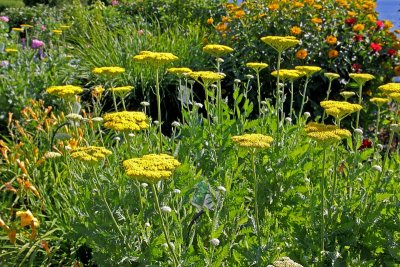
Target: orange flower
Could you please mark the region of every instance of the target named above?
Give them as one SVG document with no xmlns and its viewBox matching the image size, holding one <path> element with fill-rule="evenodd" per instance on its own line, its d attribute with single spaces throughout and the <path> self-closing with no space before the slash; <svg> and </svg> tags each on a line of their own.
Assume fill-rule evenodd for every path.
<svg viewBox="0 0 400 267">
<path fill-rule="evenodd" d="M 34 216 L 33 215 L 30 210 L 26 210 L 28 211 L 17 211 L 16 213 L 16 217 L 21 217 L 21 227 L 23 227 L 29 225 L 36 220 Z"/>
<path fill-rule="evenodd" d="M 209 18 L 207 21 L 207 24 L 211 25 L 212 23 L 213 25 L 214 19 L 213 18 Z"/>
<path fill-rule="evenodd" d="M 291 31 L 292 36 L 293 35 L 297 35 L 301 34 L 302 31 L 300 27 L 296 26 L 293 26 L 290 31 Z"/>
<path fill-rule="evenodd" d="M 322 19 L 320 18 L 312 18 L 311 21 L 312 22 L 316 24 L 318 24 L 322 23 Z"/>
<path fill-rule="evenodd" d="M 235 12 L 234 18 L 237 19 L 238 19 L 245 15 L 245 12 L 243 10 L 239 10 Z"/>
<path fill-rule="evenodd" d="M 306 49 L 301 49 L 297 51 L 295 57 L 296 55 L 296 58 L 300 59 L 304 59 L 306 58 L 308 54 Z"/>
<path fill-rule="evenodd" d="M 337 38 L 335 36 L 331 35 L 329 35 L 326 39 L 327 44 L 331 45 L 335 45 L 337 42 Z"/>
<path fill-rule="evenodd" d="M 323 8 L 323 6 L 319 4 L 314 4 L 313 7 L 318 10 Z"/>
<path fill-rule="evenodd" d="M 337 50 L 333 49 L 331 49 L 330 51 L 329 49 L 328 56 L 328 57 L 332 59 L 338 57 L 339 53 Z"/>
<path fill-rule="evenodd" d="M 228 26 L 228 24 L 226 23 L 220 23 L 216 26 L 216 30 L 219 31 L 221 31 L 222 32 L 227 30 Z"/>
<path fill-rule="evenodd" d="M 294 2 L 293 5 L 295 8 L 300 8 L 304 7 L 304 4 L 300 2 Z"/>
<path fill-rule="evenodd" d="M 268 9 L 272 11 L 274 11 L 278 9 L 279 9 L 279 4 L 275 3 L 268 5 Z"/>
<path fill-rule="evenodd" d="M 16 230 L 13 230 L 8 232 L 8 237 L 11 243 L 14 244 L 16 243 Z"/>
<path fill-rule="evenodd" d="M 364 24 L 357 24 L 353 26 L 353 31 L 358 32 L 363 31 L 365 27 Z"/>
</svg>

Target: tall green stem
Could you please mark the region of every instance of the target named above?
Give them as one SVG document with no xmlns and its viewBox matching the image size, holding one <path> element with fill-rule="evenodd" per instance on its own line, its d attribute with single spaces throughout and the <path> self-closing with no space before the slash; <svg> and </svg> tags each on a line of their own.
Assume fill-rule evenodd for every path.
<svg viewBox="0 0 400 267">
<path fill-rule="evenodd" d="M 276 92 L 276 99 L 277 97 L 276 104 L 276 108 L 277 126 L 277 131 L 279 134 L 279 130 L 280 122 L 279 118 L 280 100 L 280 70 L 281 56 L 281 52 L 278 53 L 277 71 L 277 75 Z"/>
<path fill-rule="evenodd" d="M 305 104 L 305 100 L 307 89 L 308 84 L 309 80 L 309 76 L 306 76 L 306 79 L 303 91 L 302 97 L 302 101 L 298 117 L 300 118 L 303 112 L 304 104 Z"/>
<path fill-rule="evenodd" d="M 261 118 L 261 87 L 260 80 L 259 71 L 256 71 L 257 84 L 258 94 L 258 102 L 259 114 L 259 118 Z"/>
<path fill-rule="evenodd" d="M 256 233 L 258 241 L 259 251 L 262 249 L 262 242 L 260 230 L 259 214 L 258 199 L 258 181 L 256 171 L 255 158 L 256 150 L 252 148 L 251 155 L 252 169 L 254 182 L 253 182 L 254 189 L 253 187 L 254 193 L 254 201 L 255 217 L 256 229 Z"/>
<path fill-rule="evenodd" d="M 327 97 L 326 95 L 325 101 L 329 100 L 330 93 L 331 91 L 331 87 L 332 81 L 333 80 L 329 79 L 329 83 L 327 93 Z M 326 117 L 326 113 L 325 110 L 324 110 L 322 118 L 322 122 L 323 124 Z"/>
<path fill-rule="evenodd" d="M 174 266 L 179 266 L 179 261 L 176 254 L 174 249 L 171 244 L 168 233 L 166 228 L 165 223 L 160 206 L 158 196 L 158 192 L 153 182 L 152 185 L 152 190 L 156 201 L 155 202 L 156 208 L 161 220 L 162 228 L 165 239 L 169 249 L 173 257 Z"/>
<path fill-rule="evenodd" d="M 159 82 L 159 68 L 157 68 L 156 73 L 156 91 L 157 103 L 158 119 L 159 125 L 158 123 L 159 133 L 159 149 L 161 153 L 163 149 L 162 137 L 161 124 L 162 124 L 161 119 L 161 104 Z"/>
<path fill-rule="evenodd" d="M 358 100 L 358 104 L 361 105 L 362 103 L 362 87 L 363 87 L 361 83 L 359 87 Z M 359 122 L 360 114 L 361 110 L 360 109 L 357 113 L 356 124 L 356 129 L 360 128 L 359 127 Z"/>
<path fill-rule="evenodd" d="M 375 146 L 375 148 L 378 143 L 378 135 L 379 131 L 380 117 L 380 106 L 378 106 L 377 118 L 375 130 L 375 136 L 374 140 Z"/>
<path fill-rule="evenodd" d="M 294 82 L 295 81 L 291 80 L 291 85 L 290 92 L 291 96 L 290 103 L 290 110 L 289 115 L 292 120 L 293 111 L 293 107 L 294 95 Z"/>
<path fill-rule="evenodd" d="M 323 152 L 323 162 L 322 167 L 321 186 L 320 198 L 321 204 L 321 216 L 320 235 L 320 248 L 321 252 L 320 257 L 320 262 L 321 266 L 324 266 L 323 262 L 324 260 L 324 251 L 325 251 L 324 247 L 325 227 L 324 208 L 325 210 L 325 174 L 326 154 L 326 149 L 324 149 Z"/>
</svg>

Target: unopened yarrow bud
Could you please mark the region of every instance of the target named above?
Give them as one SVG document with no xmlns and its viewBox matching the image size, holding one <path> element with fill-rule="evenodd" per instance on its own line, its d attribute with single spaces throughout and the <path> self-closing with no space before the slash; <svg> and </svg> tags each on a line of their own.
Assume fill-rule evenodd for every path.
<svg viewBox="0 0 400 267">
<path fill-rule="evenodd" d="M 212 238 L 210 241 L 211 244 L 215 247 L 219 245 L 220 243 L 219 239 L 215 238 Z"/>
<path fill-rule="evenodd" d="M 172 209 L 171 208 L 167 206 L 164 206 L 160 208 L 162 212 L 167 213 L 171 213 Z"/>
<path fill-rule="evenodd" d="M 372 169 L 378 172 L 382 172 L 382 167 L 378 165 L 374 165 L 373 167 L 372 165 Z"/>
</svg>

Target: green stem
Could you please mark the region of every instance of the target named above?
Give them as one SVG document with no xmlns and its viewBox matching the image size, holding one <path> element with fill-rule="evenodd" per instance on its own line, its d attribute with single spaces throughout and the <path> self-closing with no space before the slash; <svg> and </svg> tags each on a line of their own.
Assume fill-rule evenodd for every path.
<svg viewBox="0 0 400 267">
<path fill-rule="evenodd" d="M 377 118 L 375 130 L 375 148 L 378 143 L 378 134 L 379 130 L 380 116 L 380 106 L 378 106 Z"/>
<path fill-rule="evenodd" d="M 181 80 L 179 77 L 179 85 L 178 90 L 180 94 L 180 100 L 181 108 L 182 124 L 184 124 L 184 108 L 183 93 L 181 87 Z M 186 88 L 185 89 L 186 91 Z"/>
<path fill-rule="evenodd" d="M 157 104 L 158 118 L 159 126 L 158 124 L 159 132 L 159 150 L 162 154 L 163 146 L 162 140 L 161 121 L 161 101 L 160 97 L 159 72 L 159 68 L 157 68 L 156 73 L 156 90 Z"/>
<path fill-rule="evenodd" d="M 279 136 L 279 130 L 280 122 L 279 118 L 280 100 L 280 70 L 281 56 L 281 52 L 278 53 L 277 71 L 277 75 L 276 92 L 276 98 L 277 96 L 276 104 L 276 108 L 277 126 L 277 130 L 278 138 Z M 278 139 L 278 140 L 277 144 L 279 142 L 279 137 Z"/>
<path fill-rule="evenodd" d="M 291 87 L 290 92 L 291 96 L 290 103 L 290 118 L 292 119 L 293 112 L 293 108 L 294 94 L 294 83 L 292 79 L 291 81 Z"/>
<path fill-rule="evenodd" d="M 324 149 L 323 152 L 323 162 L 322 166 L 321 187 L 321 193 L 320 197 L 321 205 L 321 216 L 320 235 L 320 252 L 321 250 L 320 258 L 320 262 L 321 266 L 324 266 L 323 262 L 324 260 L 324 251 L 325 251 L 324 247 L 325 227 L 324 208 L 325 210 L 325 174 L 326 154 L 326 149 Z"/>
<path fill-rule="evenodd" d="M 261 251 L 262 247 L 262 242 L 260 230 L 259 216 L 258 197 L 258 181 L 256 172 L 255 157 L 256 152 L 254 148 L 251 152 L 252 172 L 253 172 L 254 186 L 253 191 L 254 189 L 254 201 L 255 217 L 256 229 L 256 233 L 258 241 L 259 250 L 257 251 Z M 259 260 L 258 256 L 257 258 L 257 262 Z"/>
<path fill-rule="evenodd" d="M 392 142 L 393 142 L 394 135 L 394 131 L 392 129 L 391 131 L 385 154 L 384 160 L 382 166 L 382 175 L 385 172 L 386 168 L 386 163 L 388 159 L 389 154 Z"/>
<path fill-rule="evenodd" d="M 362 83 L 359 87 L 358 100 L 358 104 L 361 105 L 362 103 L 362 86 L 363 88 Z M 359 127 L 359 122 L 360 114 L 361 110 L 360 109 L 357 113 L 356 124 L 356 129 L 360 128 Z"/>
<path fill-rule="evenodd" d="M 258 94 L 258 102 L 259 114 L 259 118 L 261 118 L 261 86 L 260 82 L 259 71 L 256 71 L 257 84 Z"/>
<path fill-rule="evenodd" d="M 332 80 L 329 80 L 328 90 L 327 91 L 327 95 L 325 99 L 325 101 L 329 100 L 330 92 L 331 92 L 331 88 Z M 323 124 L 326 117 L 326 113 L 325 110 L 324 110 L 322 118 L 322 122 Z"/>
<path fill-rule="evenodd" d="M 208 92 L 208 84 L 204 84 L 204 87 L 203 85 L 205 92 L 205 105 L 207 116 L 207 122 L 210 127 L 211 122 L 210 124 L 210 109 L 209 105 Z"/>
<path fill-rule="evenodd" d="M 179 266 L 179 261 L 176 254 L 174 249 L 171 244 L 168 234 L 165 224 L 164 220 L 160 206 L 158 196 L 158 192 L 153 182 L 152 185 L 152 190 L 156 201 L 155 202 L 156 208 L 161 220 L 162 228 L 165 239 L 169 249 L 173 257 L 174 266 Z"/>
<path fill-rule="evenodd" d="M 303 91 L 302 97 L 302 101 L 298 117 L 300 118 L 303 112 L 304 104 L 305 104 L 305 100 L 307 89 L 308 84 L 309 80 L 309 76 L 306 76 L 306 79 Z"/>
</svg>

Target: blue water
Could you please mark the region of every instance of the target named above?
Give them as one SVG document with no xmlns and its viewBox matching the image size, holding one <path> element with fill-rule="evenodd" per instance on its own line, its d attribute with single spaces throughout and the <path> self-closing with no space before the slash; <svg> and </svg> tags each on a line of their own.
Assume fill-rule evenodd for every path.
<svg viewBox="0 0 400 267">
<path fill-rule="evenodd" d="M 377 0 L 377 6 L 376 10 L 379 14 L 379 19 L 382 20 L 390 20 L 394 23 L 394 28 L 400 28 L 400 11 L 399 13 L 400 5 L 400 0 Z"/>
</svg>

